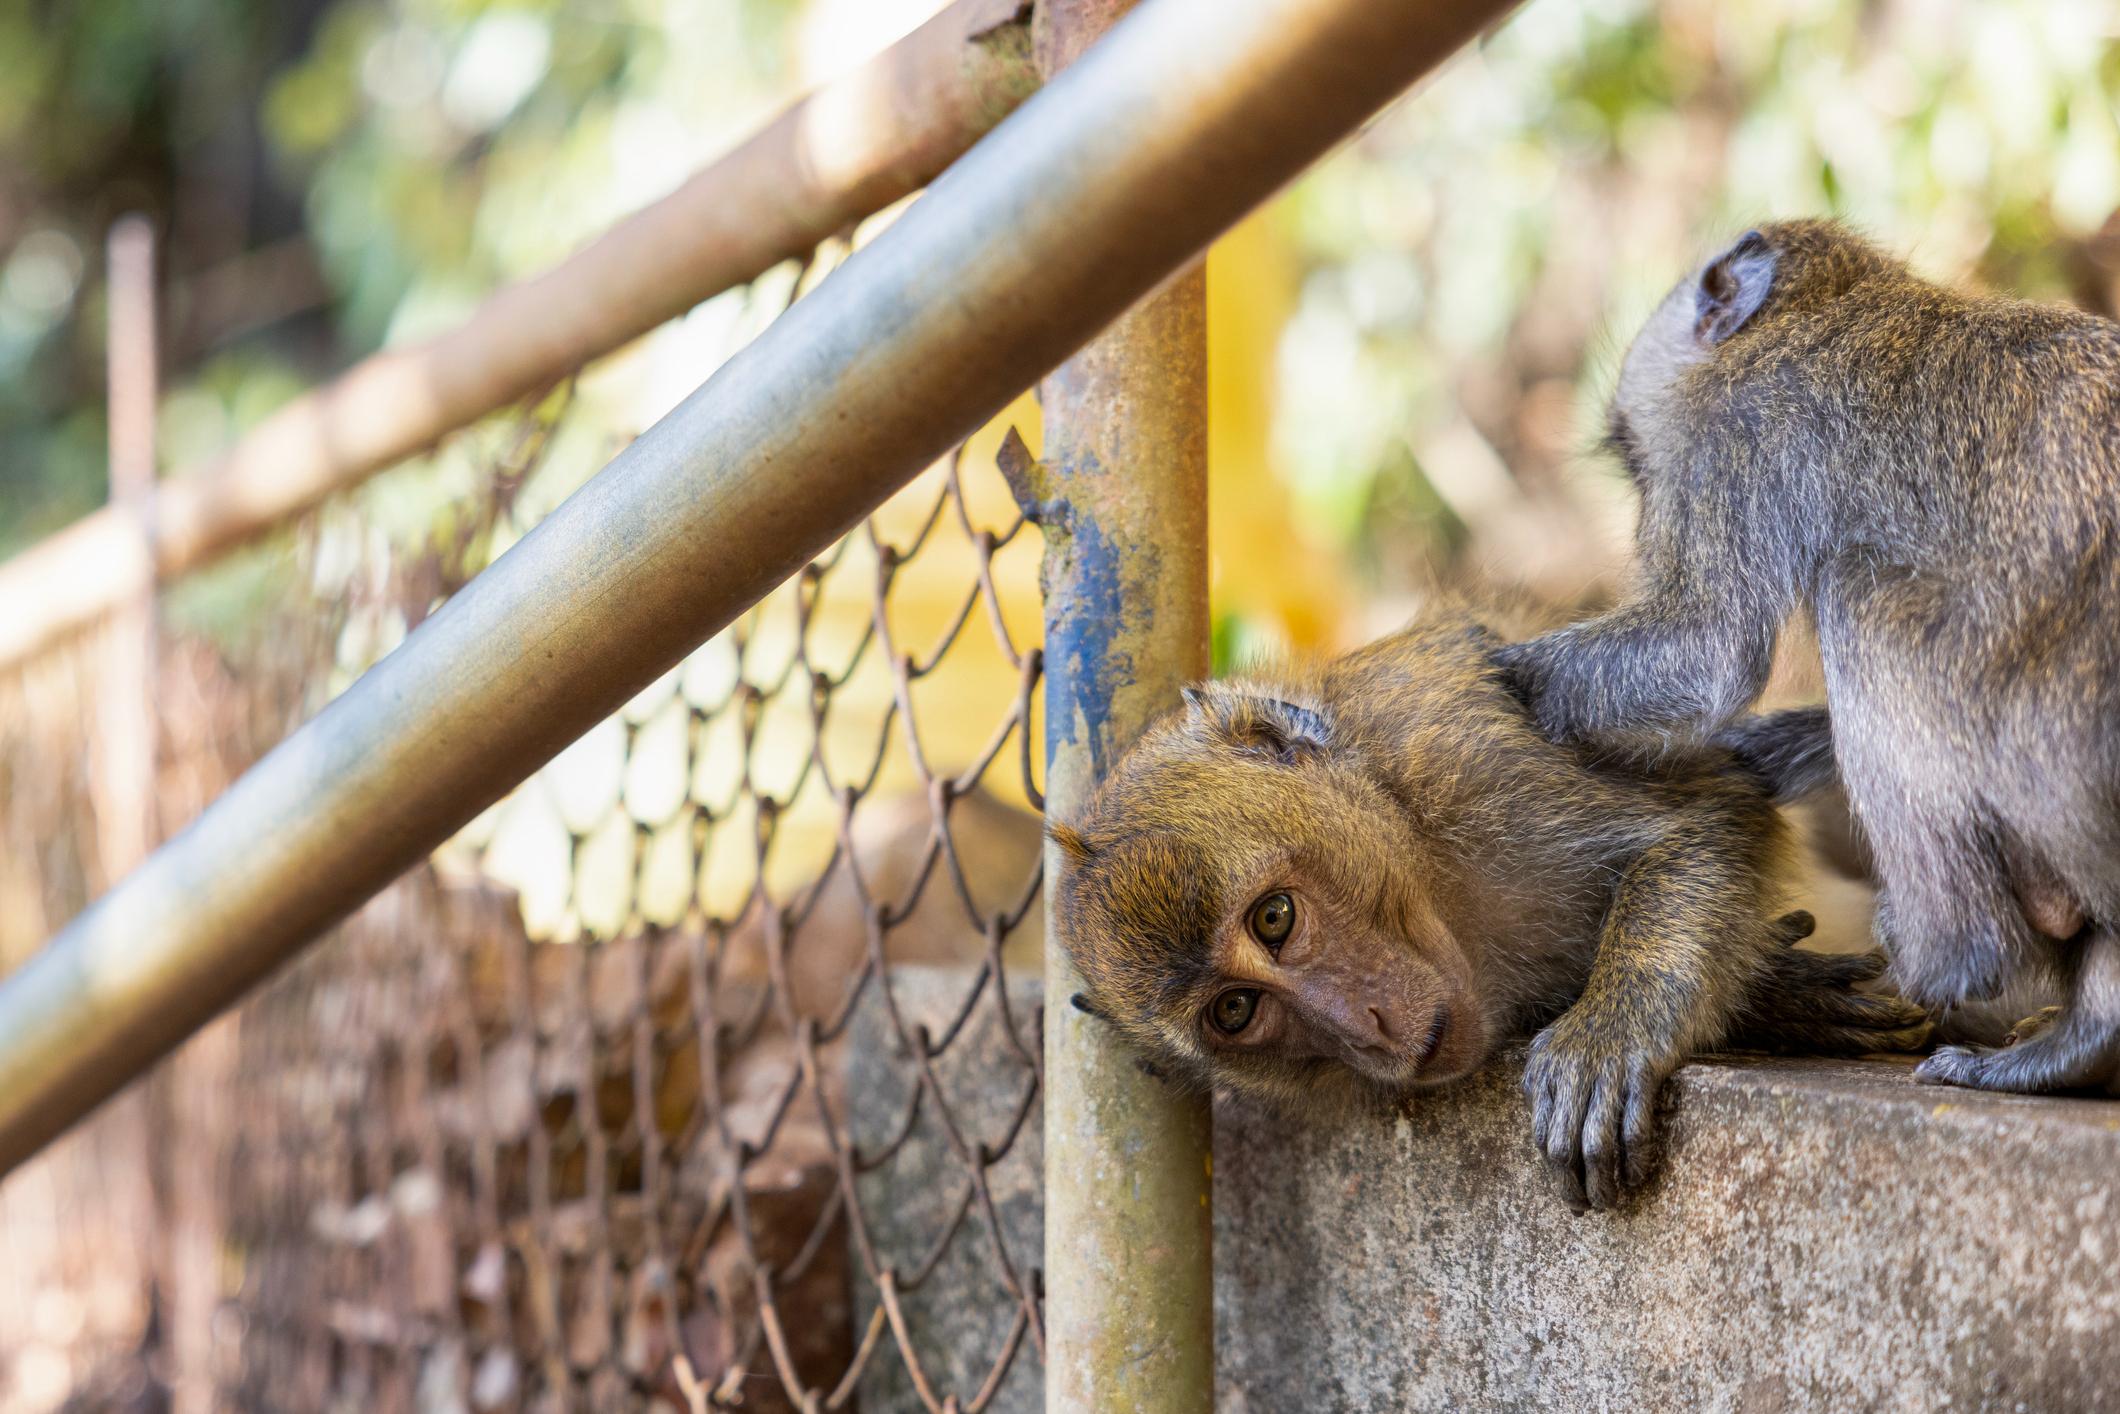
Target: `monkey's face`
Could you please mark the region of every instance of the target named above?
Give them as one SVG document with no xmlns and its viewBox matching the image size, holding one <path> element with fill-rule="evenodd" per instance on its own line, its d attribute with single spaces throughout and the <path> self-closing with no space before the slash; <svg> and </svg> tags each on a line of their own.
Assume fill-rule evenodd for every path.
<svg viewBox="0 0 2120 1414">
<path fill-rule="evenodd" d="M 1490 1022 L 1478 999 L 1472 959 L 1443 922 L 1426 851 L 1406 817 L 1351 756 L 1333 746 L 1330 724 L 1311 709 L 1218 686 L 1196 696 L 1189 712 L 1156 728 L 1115 768 L 1079 825 L 1052 827 L 1067 863 L 1057 883 L 1063 938 L 1087 983 L 1086 1005 L 1186 1079 L 1309 1104 L 1330 1093 L 1394 1095 L 1461 1077 L 1479 1064 L 1491 1046 Z"/>
<path fill-rule="evenodd" d="M 1211 966 L 1173 1009 L 1166 1027 L 1171 1048 L 1190 1052 L 1217 1079 L 1257 1093 L 1314 1096 L 1322 1073 L 1340 1068 L 1365 1088 L 1396 1094 L 1462 1077 L 1483 1059 L 1489 1046 L 1484 1015 L 1475 1003 L 1470 963 L 1409 880 L 1380 877 L 1366 888 L 1338 861 L 1303 850 L 1268 849 L 1253 854 L 1259 864 L 1229 879 L 1231 906 L 1217 920 L 1209 951 Z"/>
</svg>

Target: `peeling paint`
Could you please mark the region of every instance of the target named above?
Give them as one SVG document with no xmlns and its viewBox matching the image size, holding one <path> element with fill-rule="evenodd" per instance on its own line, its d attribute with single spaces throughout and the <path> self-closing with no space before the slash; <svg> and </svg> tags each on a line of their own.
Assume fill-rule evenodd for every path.
<svg viewBox="0 0 2120 1414">
<path fill-rule="evenodd" d="M 1097 515 L 1077 512 L 1060 553 L 1066 558 L 1066 604 L 1061 608 L 1067 630 L 1045 644 L 1048 681 L 1047 754 L 1080 742 L 1089 750 L 1092 775 L 1104 776 L 1113 746 L 1112 715 L 1115 692 L 1135 680 L 1134 637 L 1152 626 L 1135 599 L 1125 592 L 1131 562 L 1140 557 L 1156 558 L 1153 547 L 1121 548 L 1107 535 Z"/>
<path fill-rule="evenodd" d="M 1001 458 L 1012 491 L 1045 531 L 1047 808 L 1061 819 L 1080 806 L 1115 754 L 1207 668 L 1204 283 L 1196 270 L 1123 318 L 1043 387 L 1044 457 L 1034 464 L 1019 443 Z M 1121 1409 L 1148 1414 L 1206 1414 L 1212 1407 L 1211 1193 L 1205 1184 L 1210 1118 L 1201 1098 L 1179 1095 L 1147 1074 L 1108 1027 L 1071 1010 L 1050 1016 L 1046 1032 L 1048 1408 Z M 1047 980 L 1053 995 L 1078 987 L 1056 928 L 1048 928 Z"/>
</svg>

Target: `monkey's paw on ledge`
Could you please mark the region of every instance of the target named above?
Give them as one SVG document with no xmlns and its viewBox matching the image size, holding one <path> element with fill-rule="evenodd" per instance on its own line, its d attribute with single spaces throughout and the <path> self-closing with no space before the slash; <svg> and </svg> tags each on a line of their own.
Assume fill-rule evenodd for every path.
<svg viewBox="0 0 2120 1414">
<path fill-rule="evenodd" d="M 1518 1048 L 1460 1087 L 1423 1097 L 1400 1117 L 1295 1125 L 1231 1104 L 1216 1112 L 1216 1249 L 1222 1409 L 1550 1408 L 2085 1409 L 2105 1407 L 2120 1371 L 2120 1100 L 1995 1095 L 1914 1085 L 1908 1060 L 1831 1060 L 1718 1055 L 1683 1066 L 1664 1091 L 1665 1163 L 1619 1213 L 1578 1218 L 1552 1202 L 1543 1166 L 1527 1140 Z"/>
</svg>

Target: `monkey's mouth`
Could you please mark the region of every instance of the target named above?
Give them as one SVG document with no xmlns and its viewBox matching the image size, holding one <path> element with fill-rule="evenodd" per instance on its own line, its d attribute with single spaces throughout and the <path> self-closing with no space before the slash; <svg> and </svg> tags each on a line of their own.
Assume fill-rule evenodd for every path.
<svg viewBox="0 0 2120 1414">
<path fill-rule="evenodd" d="M 1449 1022 L 1449 1013 L 1447 1007 L 1438 1005 L 1434 1017 L 1426 1034 L 1415 1050 L 1414 1067 L 1417 1071 L 1426 1067 L 1440 1049 L 1446 1034 Z"/>
</svg>

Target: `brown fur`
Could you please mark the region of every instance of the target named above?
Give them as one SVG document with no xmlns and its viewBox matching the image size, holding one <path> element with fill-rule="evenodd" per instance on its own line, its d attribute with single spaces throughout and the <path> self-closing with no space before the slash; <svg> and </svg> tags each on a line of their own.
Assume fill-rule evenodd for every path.
<svg viewBox="0 0 2120 1414">
<path fill-rule="evenodd" d="M 1775 919 L 1790 847 L 1764 780 L 1712 749 L 1647 770 L 1607 764 L 1542 737 L 1489 662 L 1498 640 L 1479 615 L 1456 608 L 1434 611 L 1403 632 L 1325 665 L 1258 673 L 1201 688 L 1118 761 L 1079 821 L 1050 827 L 1069 862 L 1057 884 L 1058 920 L 1096 1010 L 1180 1078 L 1310 1107 L 1324 1098 L 1395 1097 L 1469 1073 L 1505 1038 L 1538 1032 L 1526 1077 L 1537 1139 L 1572 1201 L 1608 1206 L 1650 1166 L 1653 1104 L 1659 1083 L 1685 1056 L 1735 1040 L 1801 1049 L 1872 1050 L 1918 1041 L 1921 1016 L 1901 1003 L 1850 991 L 1877 963 L 1791 952 L 1808 918 Z M 1261 989 L 1276 1009 L 1273 1045 L 1219 1036 L 1206 1010 L 1234 982 Z M 1277 889 L 1292 892 L 1312 929 L 1272 956 L 1244 933 L 1253 902 Z"/>
</svg>

